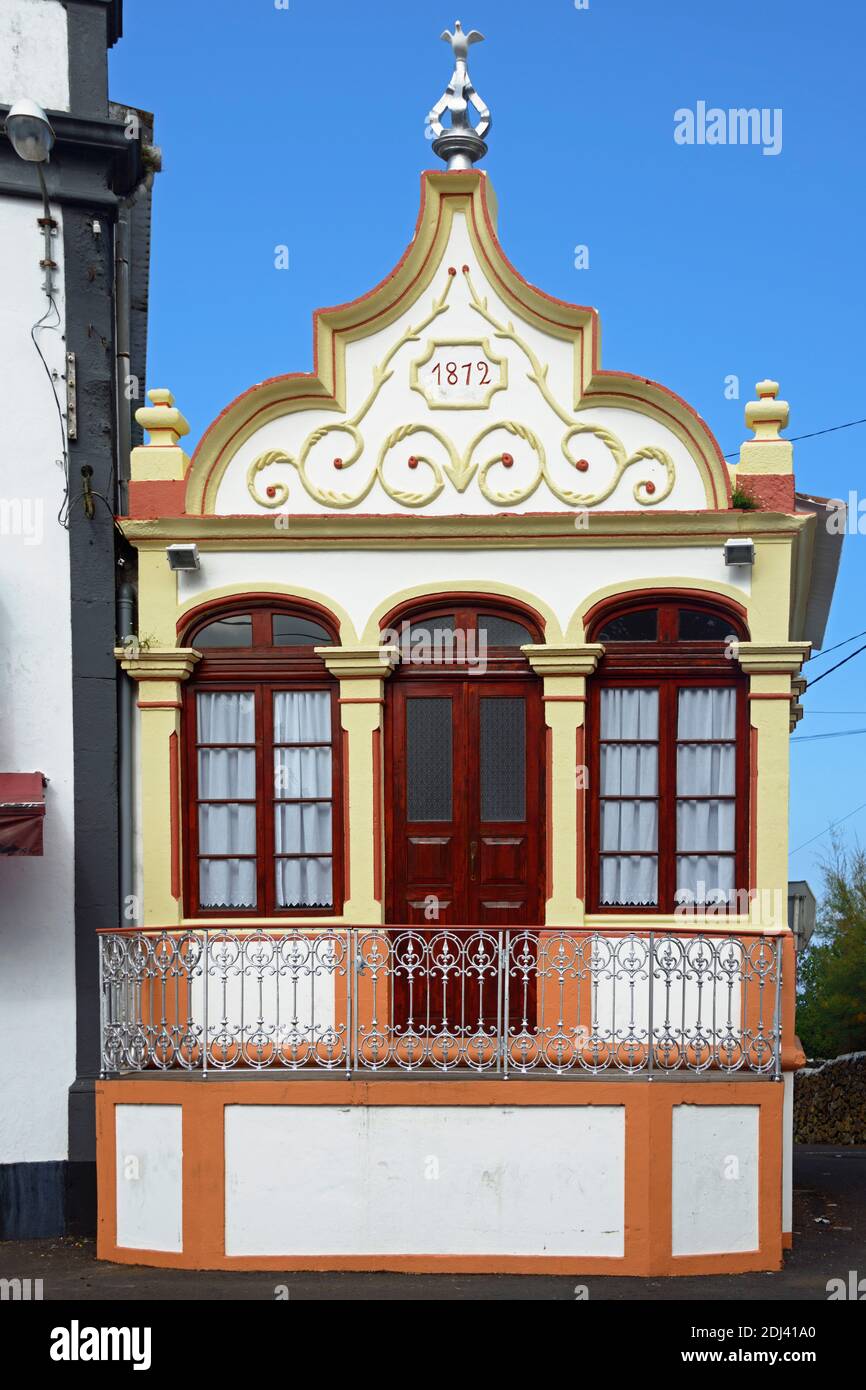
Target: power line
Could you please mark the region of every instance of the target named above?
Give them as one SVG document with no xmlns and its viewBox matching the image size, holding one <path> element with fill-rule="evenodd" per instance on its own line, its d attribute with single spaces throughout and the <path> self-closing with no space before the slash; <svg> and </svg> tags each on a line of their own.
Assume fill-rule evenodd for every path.
<svg viewBox="0 0 866 1390">
<path fill-rule="evenodd" d="M 807 735 L 802 735 L 796 736 L 791 739 L 791 743 L 821 739 L 826 739 L 842 737 L 866 733 L 866 727 L 863 728 Z"/>
<path fill-rule="evenodd" d="M 845 816 L 829 824 L 824 830 L 790 851 L 789 858 L 817 840 L 822 838 L 837 826 L 843 823 L 851 818 L 866 807 L 866 801 Z"/>
<path fill-rule="evenodd" d="M 866 643 L 839 662 L 807 683 L 806 690 L 810 689 L 821 680 L 841 667 L 858 655 L 866 650 Z"/>
<path fill-rule="evenodd" d="M 866 636 L 866 629 L 847 638 L 831 647 L 822 650 L 822 651 L 809 659 L 812 661 L 821 660 L 827 655 L 837 650 L 860 637 Z"/>
<path fill-rule="evenodd" d="M 788 436 L 783 442 L 796 442 L 828 434 L 860 425 L 866 424 L 866 417 L 797 436 Z M 740 450 L 739 449 L 723 455 L 724 459 L 738 458 Z"/>
</svg>

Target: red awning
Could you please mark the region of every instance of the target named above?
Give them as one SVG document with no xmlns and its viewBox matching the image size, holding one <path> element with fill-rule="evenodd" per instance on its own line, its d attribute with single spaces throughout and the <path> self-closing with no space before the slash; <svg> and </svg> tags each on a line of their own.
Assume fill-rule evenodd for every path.
<svg viewBox="0 0 866 1390">
<path fill-rule="evenodd" d="M 47 782 L 41 772 L 28 773 L 0 773 L 0 855 L 12 855 L 41 856 L 43 852 L 43 821 L 45 813 L 44 788 Z"/>
</svg>

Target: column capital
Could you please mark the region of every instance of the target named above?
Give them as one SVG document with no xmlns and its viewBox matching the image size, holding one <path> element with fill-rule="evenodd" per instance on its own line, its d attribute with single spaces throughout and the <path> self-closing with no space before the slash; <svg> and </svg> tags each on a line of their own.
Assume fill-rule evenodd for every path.
<svg viewBox="0 0 866 1390">
<path fill-rule="evenodd" d="M 603 644 L 594 643 L 590 644 L 554 646 L 542 645 L 524 645 L 521 649 L 535 672 L 542 676 L 559 676 L 586 677 L 593 674 L 605 650 Z"/>
<path fill-rule="evenodd" d="M 127 646 L 114 648 L 114 654 L 123 669 L 136 681 L 150 680 L 183 682 L 189 678 L 202 655 L 192 648 L 139 648 L 136 643 Z"/>
<path fill-rule="evenodd" d="M 384 680 L 389 676 L 399 660 L 399 650 L 395 647 L 376 646 L 352 648 L 336 647 L 315 647 L 316 654 L 322 658 L 329 672 L 338 679 L 371 679 Z"/>
<path fill-rule="evenodd" d="M 735 655 L 742 670 L 750 675 L 762 675 L 785 674 L 793 676 L 798 674 L 811 652 L 812 647 L 810 642 L 794 642 L 762 643 L 738 641 Z"/>
</svg>

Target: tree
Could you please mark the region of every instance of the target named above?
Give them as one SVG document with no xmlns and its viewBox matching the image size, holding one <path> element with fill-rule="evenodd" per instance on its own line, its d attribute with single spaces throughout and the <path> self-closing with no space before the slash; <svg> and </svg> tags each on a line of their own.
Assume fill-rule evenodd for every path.
<svg viewBox="0 0 866 1390">
<path fill-rule="evenodd" d="M 831 855 L 823 864 L 825 882 L 815 935 L 798 961 L 797 1032 L 808 1056 L 831 1057 L 866 1048 L 866 851 L 858 846 L 848 850 L 835 840 Z"/>
</svg>

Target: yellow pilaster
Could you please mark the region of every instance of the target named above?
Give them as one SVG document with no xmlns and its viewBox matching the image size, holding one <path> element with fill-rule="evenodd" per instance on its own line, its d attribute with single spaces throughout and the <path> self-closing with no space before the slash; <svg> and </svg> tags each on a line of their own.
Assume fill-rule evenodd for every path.
<svg viewBox="0 0 866 1390">
<path fill-rule="evenodd" d="M 757 927 L 784 927 L 787 923 L 789 766 L 789 743 L 793 699 L 802 684 L 796 678 L 811 649 L 809 642 L 788 642 L 772 643 L 742 642 L 738 645 L 738 662 L 750 679 L 749 695 L 751 752 L 750 843 L 750 887 L 755 890 L 751 906 L 752 923 Z"/>
<path fill-rule="evenodd" d="M 181 689 L 201 656 L 191 648 L 139 648 L 135 644 L 114 651 L 123 669 L 137 682 L 140 717 L 140 762 L 141 826 L 143 865 L 143 901 L 141 911 L 142 927 L 173 926 L 182 920 L 182 870 L 180 724 Z"/>
<path fill-rule="evenodd" d="M 600 643 L 578 646 L 527 646 L 522 649 L 533 669 L 543 678 L 545 718 L 548 734 L 547 783 L 547 846 L 548 874 L 545 924 L 555 926 L 583 925 L 585 915 L 586 836 L 585 801 L 588 786 L 584 734 L 587 677 L 593 673 L 605 649 Z"/>
<path fill-rule="evenodd" d="M 383 825 L 384 808 L 382 732 L 385 682 L 398 658 L 396 650 L 376 646 L 359 648 L 316 648 L 331 673 L 339 680 L 341 725 L 344 735 L 344 784 L 346 788 L 344 810 L 347 827 L 345 843 L 345 867 L 346 895 L 343 912 L 346 921 L 358 925 L 379 924 L 384 918 L 384 858 Z"/>
</svg>

